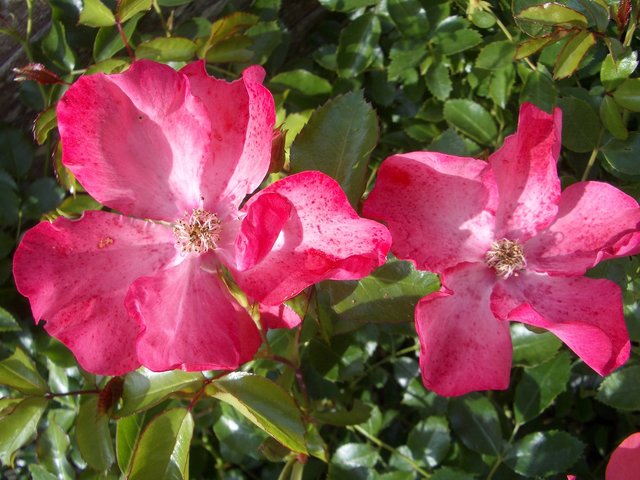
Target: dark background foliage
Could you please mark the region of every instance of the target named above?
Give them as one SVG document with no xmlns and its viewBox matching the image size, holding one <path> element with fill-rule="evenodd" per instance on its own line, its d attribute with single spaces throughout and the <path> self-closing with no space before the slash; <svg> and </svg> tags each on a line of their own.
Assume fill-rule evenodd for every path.
<svg viewBox="0 0 640 480">
<path fill-rule="evenodd" d="M 638 3 L 627 0 L 490 0 L 322 0 L 318 1 L 56 0 L 41 2 L 5 2 L 0 28 L 3 52 L 16 52 L 17 69 L 2 82 L 4 121 L 0 127 L 0 444 L 0 472 L 7 478 L 168 478 L 395 479 L 558 478 L 572 472 L 582 479 L 602 478 L 609 454 L 625 436 L 640 429 L 639 285 L 637 257 L 606 262 L 588 274 L 613 280 L 622 287 L 633 352 L 627 365 L 603 380 L 551 335 L 513 324 L 514 362 L 509 390 L 446 399 L 426 390 L 419 379 L 418 346 L 412 323 L 415 301 L 440 287 L 436 276 L 394 259 L 360 282 L 323 282 L 290 302 L 305 318 L 302 328 L 272 332 L 256 359 L 236 374 L 137 371 L 118 378 L 97 377 L 81 370 L 68 350 L 33 323 L 26 301 L 15 290 L 10 273 L 12 253 L 23 232 L 40 220 L 101 208 L 61 165 L 54 106 L 69 83 L 84 73 L 121 71 L 134 58 L 150 58 L 177 66 L 204 57 L 212 74 L 232 79 L 249 63 L 264 64 L 285 140 L 275 151 L 272 177 L 315 168 L 336 177 L 356 208 L 370 187 L 381 159 L 394 152 L 428 150 L 485 158 L 515 129 L 519 103 L 529 101 L 548 111 L 559 105 L 563 111 L 563 149 L 558 166 L 565 186 L 581 179 L 606 180 L 638 198 L 640 183 L 638 116 L 640 109 L 640 79 L 636 79 Z"/>
</svg>

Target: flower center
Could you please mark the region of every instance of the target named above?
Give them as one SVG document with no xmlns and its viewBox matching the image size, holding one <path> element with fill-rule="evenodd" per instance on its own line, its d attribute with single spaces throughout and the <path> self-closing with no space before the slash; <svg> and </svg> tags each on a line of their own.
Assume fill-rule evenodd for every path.
<svg viewBox="0 0 640 480">
<path fill-rule="evenodd" d="M 490 250 L 486 253 L 485 258 L 487 265 L 495 270 L 497 276 L 503 278 L 508 278 L 526 267 L 526 261 L 523 248 L 519 242 L 509 240 L 505 238 L 493 242 Z"/>
<path fill-rule="evenodd" d="M 173 231 L 176 238 L 176 245 L 182 249 L 183 254 L 194 253 L 204 253 L 217 247 L 222 229 L 217 215 L 202 209 L 193 209 L 191 213 L 185 212 L 182 218 L 175 223 L 173 227 Z"/>
</svg>

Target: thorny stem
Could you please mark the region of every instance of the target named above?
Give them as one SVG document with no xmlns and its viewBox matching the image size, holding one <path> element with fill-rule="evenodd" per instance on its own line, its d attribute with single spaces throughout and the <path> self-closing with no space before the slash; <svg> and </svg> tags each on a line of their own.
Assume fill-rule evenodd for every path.
<svg viewBox="0 0 640 480">
<path fill-rule="evenodd" d="M 379 447 L 384 449 L 399 456 L 407 463 L 417 472 L 421 474 L 423 478 L 430 478 L 431 474 L 419 466 L 412 458 L 405 455 L 395 449 L 369 433 L 361 427 L 357 425 L 351 427 L 347 427 L 350 431 L 355 431 L 360 434 Z"/>
<path fill-rule="evenodd" d="M 153 0 L 153 7 L 156 13 L 160 19 L 162 27 L 164 31 L 166 37 L 170 37 L 171 33 L 164 18 L 161 8 L 158 3 L 157 0 Z"/>
</svg>

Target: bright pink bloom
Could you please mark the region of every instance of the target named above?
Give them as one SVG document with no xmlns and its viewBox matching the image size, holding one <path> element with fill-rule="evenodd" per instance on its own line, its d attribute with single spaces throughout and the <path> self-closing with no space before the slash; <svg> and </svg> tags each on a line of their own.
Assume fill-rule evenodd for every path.
<svg viewBox="0 0 640 480">
<path fill-rule="evenodd" d="M 99 74 L 80 78 L 62 97 L 57 110 L 64 162 L 92 196 L 120 214 L 103 211 L 87 212 L 78 222 L 61 218 L 52 223 L 43 222 L 26 233 L 14 256 L 14 276 L 19 291 L 29 298 L 35 320 L 46 319 L 45 329 L 68 346 L 84 368 L 94 373 L 116 375 L 143 365 L 153 370 L 184 369 L 232 369 L 251 358 L 261 343 L 259 333 L 249 314 L 234 300 L 218 273 L 224 265 L 250 297 L 260 303 L 267 327 L 293 327 L 300 319 L 290 310 L 278 305 L 321 279 L 359 279 L 384 262 L 390 242 L 389 232 L 379 223 L 358 218 L 336 181 L 318 172 L 304 172 L 279 181 L 256 194 L 240 209 L 245 197 L 260 185 L 269 168 L 275 114 L 272 96 L 262 84 L 264 71 L 256 65 L 245 70 L 241 79 L 231 83 L 208 76 L 202 62 L 191 63 L 178 72 L 164 65 L 145 60 L 134 63 L 125 73 L 112 75 Z"/>
<path fill-rule="evenodd" d="M 561 141 L 561 112 L 557 108 L 552 116 L 527 103 L 521 107 L 518 129 L 487 162 L 430 152 L 417 152 L 391 156 L 382 163 L 375 186 L 364 206 L 364 215 L 385 221 L 392 233 L 394 254 L 401 259 L 412 260 L 418 268 L 441 274 L 442 289 L 422 299 L 416 307 L 415 320 L 421 344 L 421 367 L 424 385 L 442 395 L 459 395 L 475 390 L 508 388 L 512 349 L 507 319 L 552 331 L 600 375 L 608 374 L 628 359 L 630 344 L 623 317 L 620 287 L 608 280 L 586 278 L 582 274 L 602 260 L 631 254 L 640 250 L 640 208 L 635 200 L 606 183 L 584 182 L 573 184 L 562 193 L 556 167 Z"/>
<path fill-rule="evenodd" d="M 627 437 L 612 453 L 606 469 L 605 480 L 637 480 L 640 470 L 640 431 Z"/>
</svg>

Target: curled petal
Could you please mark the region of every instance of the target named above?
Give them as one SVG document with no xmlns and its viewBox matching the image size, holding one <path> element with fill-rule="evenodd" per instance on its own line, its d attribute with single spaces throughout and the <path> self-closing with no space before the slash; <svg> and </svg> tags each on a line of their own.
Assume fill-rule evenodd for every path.
<svg viewBox="0 0 640 480">
<path fill-rule="evenodd" d="M 545 329 L 553 333 L 578 355 L 584 362 L 601 375 L 606 375 L 627 361 L 630 349 L 630 342 L 623 315 L 621 292 L 619 287 L 609 280 L 580 277 L 556 277 L 530 272 L 521 272 L 520 274 L 497 284 L 494 290 L 491 301 L 492 309 L 496 316 L 505 320 L 516 321 Z"/>
<path fill-rule="evenodd" d="M 287 328 L 289 329 L 298 326 L 302 320 L 300 316 L 291 308 L 285 304 L 271 306 L 263 305 L 259 306 L 261 321 L 266 329 Z"/>
<path fill-rule="evenodd" d="M 358 279 L 367 275 L 375 268 L 385 262 L 391 239 L 388 231 L 382 224 L 360 218 L 349 204 L 345 194 L 334 180 L 319 172 L 303 172 L 285 178 L 271 185 L 250 199 L 244 207 L 249 219 L 252 215 L 252 207 L 260 208 L 263 216 L 268 214 L 268 204 L 260 199 L 264 196 L 277 194 L 290 202 L 292 209 L 275 242 L 271 251 L 256 265 L 246 270 L 235 269 L 234 277 L 243 290 L 251 297 L 267 305 L 277 305 L 294 296 L 308 286 L 325 279 Z M 271 227 L 263 222 L 255 221 L 255 227 L 265 229 L 265 236 L 269 236 Z M 262 247 L 248 245 L 246 251 L 258 250 Z M 260 231 L 256 229 L 254 237 L 260 239 Z M 242 265 L 243 261 L 238 259 L 237 264 Z M 282 203 L 273 202 L 274 206 Z"/>
<path fill-rule="evenodd" d="M 507 238 L 514 240 L 524 241 L 549 224 L 555 218 L 561 188 L 556 165 L 561 145 L 561 111 L 557 109 L 550 115 L 531 104 L 526 103 L 521 106 L 518 125 L 516 133 L 506 138 L 502 147 L 489 157 L 489 161 L 497 182 L 500 200 L 496 218 L 496 238 Z"/>
<path fill-rule="evenodd" d="M 242 78 L 231 83 L 211 77 L 206 73 L 204 60 L 186 66 L 181 71 L 189 80 L 193 94 L 202 100 L 207 109 L 212 128 L 210 138 L 212 155 L 203 175 L 201 185 L 202 193 L 205 198 L 205 205 L 215 205 L 218 200 L 223 198 L 237 208 L 246 196 L 257 188 L 266 175 L 269 167 L 275 118 L 275 109 L 272 95 L 262 84 L 265 73 L 261 66 L 248 67 L 243 73 Z"/>
<path fill-rule="evenodd" d="M 49 334 L 63 342 L 74 354 L 83 368 L 93 373 L 104 375 L 119 375 L 136 368 L 140 364 L 135 353 L 135 340 L 139 330 L 135 321 L 125 312 L 124 301 L 127 289 L 134 280 L 164 267 L 175 258 L 174 238 L 170 228 L 105 212 L 86 212 L 81 220 L 73 221 L 59 217 L 54 223 L 43 222 L 26 233 L 14 256 L 14 275 L 18 291 L 29 298 L 34 318 L 46 320 L 45 328 Z"/>
<path fill-rule="evenodd" d="M 557 218 L 550 226 L 525 244 L 525 252 L 529 268 L 544 272 L 580 275 L 604 259 L 631 255 L 640 251 L 640 209 L 636 200 L 609 184 L 597 182 L 581 182 L 570 186 L 562 192 Z"/>
<path fill-rule="evenodd" d="M 188 257 L 177 266 L 162 271 L 154 275 L 141 278 L 132 284 L 126 298 L 126 307 L 132 317 L 138 321 L 142 331 L 137 342 L 137 354 L 143 366 L 155 371 L 163 371 L 179 368 L 190 371 L 214 369 L 231 370 L 252 358 L 261 342 L 258 330 L 248 313 L 238 305 L 218 276 L 203 270 L 199 257 Z"/>
<path fill-rule="evenodd" d="M 246 270 L 254 266 L 264 258 L 272 249 L 283 227 L 290 217 L 293 207 L 288 199 L 276 193 L 266 193 L 259 196 L 252 204 L 241 224 L 236 240 L 237 266 L 238 270 Z"/>
<path fill-rule="evenodd" d="M 637 479 L 640 468 L 640 432 L 631 435 L 624 439 L 622 443 L 613 451 L 606 469 L 605 476 L 605 480 L 633 480 Z"/>
<path fill-rule="evenodd" d="M 57 107 L 58 124 L 63 148 L 63 162 L 72 172 L 92 196 L 105 205 L 132 216 L 174 221 L 186 211 L 201 205 L 199 182 L 201 171 L 210 156 L 209 146 L 210 124 L 207 112 L 200 100 L 191 95 L 188 79 L 169 67 L 145 59 L 134 63 L 125 73 L 113 75 L 98 74 L 82 77 L 64 94 Z"/>
<path fill-rule="evenodd" d="M 421 345 L 420 362 L 423 381 L 426 387 L 443 396 L 457 396 L 473 391 L 491 389 L 506 389 L 509 384 L 512 350 L 508 323 L 495 318 L 490 309 L 490 299 L 491 289 L 496 277 L 492 271 L 482 264 L 467 264 L 459 265 L 445 272 L 442 278 L 444 286 L 440 292 L 433 293 L 422 299 L 416 307 L 415 322 Z"/>
<path fill-rule="evenodd" d="M 391 231 L 393 239 L 392 251 L 398 258 L 413 260 L 418 268 L 440 272 L 461 262 L 481 260 L 490 247 L 494 237 L 494 216 L 497 200 L 495 184 L 486 163 L 478 160 L 428 152 L 415 152 L 388 157 L 382 164 L 378 173 L 376 185 L 363 206 L 363 215 L 385 222 Z"/>
</svg>

